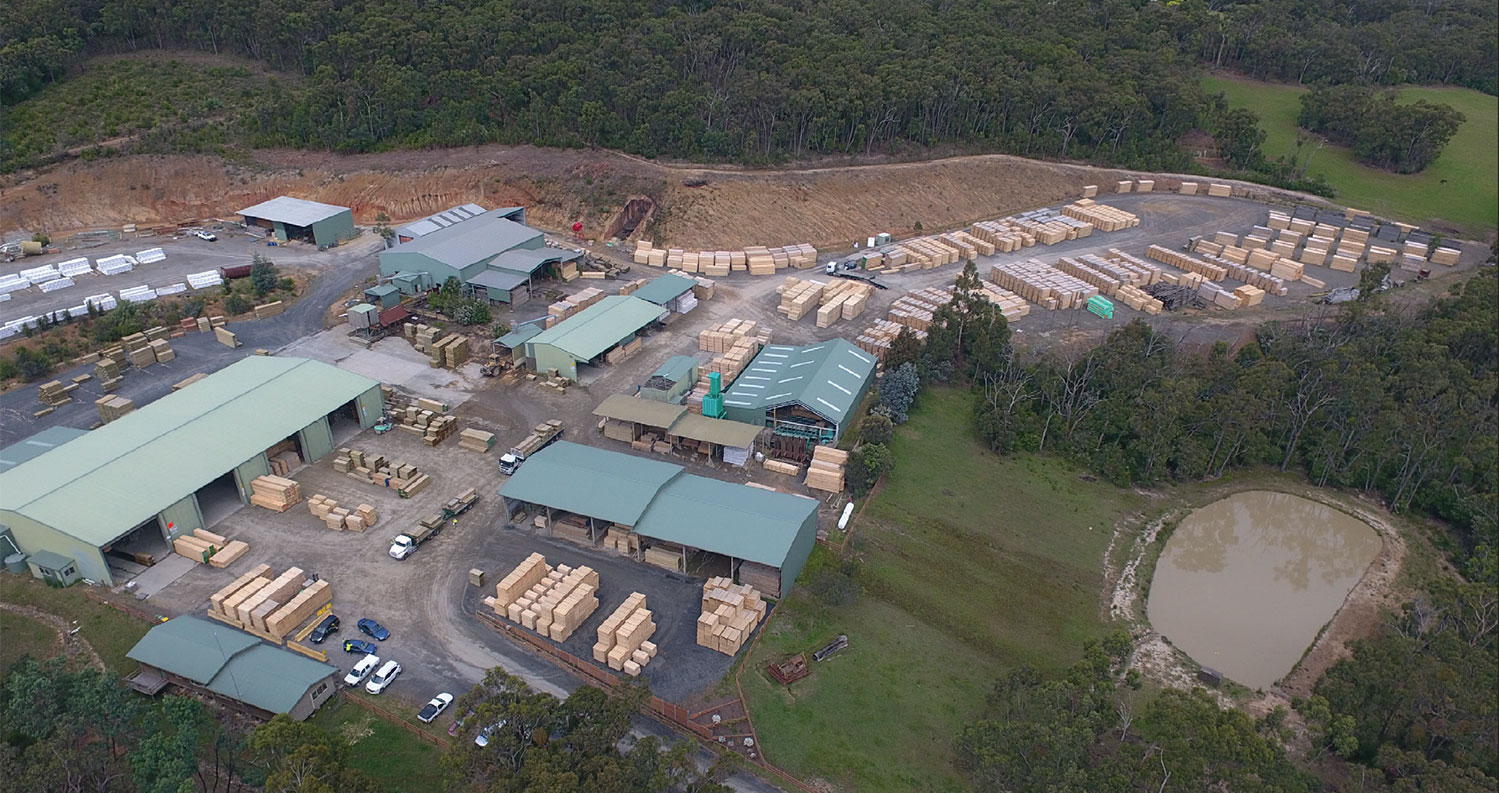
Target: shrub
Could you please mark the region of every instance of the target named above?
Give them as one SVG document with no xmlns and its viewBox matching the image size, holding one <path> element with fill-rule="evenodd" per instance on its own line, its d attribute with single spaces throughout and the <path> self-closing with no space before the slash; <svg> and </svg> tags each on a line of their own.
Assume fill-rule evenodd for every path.
<svg viewBox="0 0 1499 793">
<path fill-rule="evenodd" d="M 492 320 L 492 315 L 490 307 L 486 301 L 475 299 L 471 299 L 461 302 L 453 313 L 454 319 L 460 324 L 466 326 L 481 324 L 489 324 Z"/>
<path fill-rule="evenodd" d="M 904 423 L 908 417 L 908 412 L 916 396 L 919 386 L 919 378 L 915 364 L 907 362 L 893 371 L 888 372 L 880 379 L 878 388 L 882 404 L 889 408 L 891 417 L 895 424 Z"/>
<path fill-rule="evenodd" d="M 861 440 L 866 443 L 877 444 L 886 444 L 892 439 L 894 431 L 894 423 L 888 410 L 874 410 L 861 421 L 860 428 Z"/>
<path fill-rule="evenodd" d="M 831 606 L 844 606 L 853 603 L 859 594 L 859 587 L 855 576 L 857 570 L 856 561 L 846 558 L 837 568 L 825 567 L 814 572 L 809 583 L 812 594 L 825 604 Z"/>
<path fill-rule="evenodd" d="M 257 297 L 264 297 L 276 288 L 278 281 L 278 271 L 275 265 L 263 256 L 257 253 L 253 256 L 250 277 L 251 286 Z"/>
<path fill-rule="evenodd" d="M 236 293 L 231 295 L 224 300 L 224 305 L 226 313 L 230 315 L 237 315 L 245 313 L 249 311 L 254 307 L 251 301 L 241 294 Z"/>
<path fill-rule="evenodd" d="M 46 376 L 51 370 L 51 361 L 43 354 L 29 347 L 18 347 L 15 353 L 15 366 L 24 382 L 31 382 Z"/>
<path fill-rule="evenodd" d="M 10 357 L 0 357 L 0 381 L 8 381 L 19 376 L 20 372 L 15 362 Z"/>
<path fill-rule="evenodd" d="M 868 493 L 881 476 L 893 469 L 894 460 L 888 448 L 882 444 L 865 443 L 857 447 L 850 453 L 846 468 L 846 477 L 849 488 L 857 497 Z"/>
</svg>

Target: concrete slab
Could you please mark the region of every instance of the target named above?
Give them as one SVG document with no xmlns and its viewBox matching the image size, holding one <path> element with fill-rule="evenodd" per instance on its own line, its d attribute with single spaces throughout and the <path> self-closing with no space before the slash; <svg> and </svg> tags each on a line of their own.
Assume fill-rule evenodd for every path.
<svg viewBox="0 0 1499 793">
<path fill-rule="evenodd" d="M 150 597 L 156 595 L 196 568 L 207 566 L 172 552 L 159 562 L 143 571 L 133 579 L 134 586 L 132 590 L 138 597 Z"/>
</svg>

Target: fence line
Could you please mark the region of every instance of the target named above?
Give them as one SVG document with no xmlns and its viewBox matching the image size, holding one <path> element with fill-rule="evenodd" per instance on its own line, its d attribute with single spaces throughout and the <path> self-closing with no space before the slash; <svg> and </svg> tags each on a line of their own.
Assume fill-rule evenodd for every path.
<svg viewBox="0 0 1499 793">
<path fill-rule="evenodd" d="M 85 597 L 135 617 L 154 623 L 159 621 L 157 615 L 120 603 L 113 599 L 104 596 L 87 587 L 82 589 Z"/>
<path fill-rule="evenodd" d="M 415 736 L 440 748 L 444 748 L 448 745 L 447 741 L 418 728 L 403 719 L 365 699 L 342 689 L 343 699 L 356 704 L 398 726 Z"/>
</svg>

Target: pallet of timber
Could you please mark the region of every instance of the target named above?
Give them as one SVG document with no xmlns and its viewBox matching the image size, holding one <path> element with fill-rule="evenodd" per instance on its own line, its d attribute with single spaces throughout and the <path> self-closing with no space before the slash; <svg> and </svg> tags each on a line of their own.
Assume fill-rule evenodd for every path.
<svg viewBox="0 0 1499 793">
<path fill-rule="evenodd" d="M 483 453 L 493 448 L 495 441 L 495 434 L 488 432 L 471 428 L 460 431 L 459 447 L 466 450 Z"/>
<path fill-rule="evenodd" d="M 697 644 L 731 656 L 736 655 L 763 619 L 768 609 L 759 591 L 745 584 L 735 584 L 728 578 L 714 577 L 705 582 L 702 601 L 702 610 L 697 623 Z"/>
<path fill-rule="evenodd" d="M 1227 277 L 1226 269 L 1218 265 L 1210 263 L 1198 258 L 1158 245 L 1151 245 L 1147 250 L 1147 257 L 1190 272 L 1196 273 L 1211 281 L 1220 281 Z"/>
<path fill-rule="evenodd" d="M 807 487 L 830 492 L 842 492 L 845 486 L 845 467 L 849 453 L 824 445 L 814 447 L 811 461 L 808 466 L 805 483 Z"/>
<path fill-rule="evenodd" d="M 252 495 L 250 500 L 252 504 L 278 512 L 284 512 L 302 500 L 299 484 L 292 480 L 270 475 L 255 478 L 251 483 Z"/>
<path fill-rule="evenodd" d="M 266 564 L 260 564 L 243 574 L 232 583 L 222 588 L 210 596 L 210 610 L 223 613 L 223 607 L 225 602 L 255 579 L 264 577 L 269 583 L 271 567 Z"/>
<path fill-rule="evenodd" d="M 333 594 L 328 580 L 320 579 L 294 596 L 291 601 L 277 609 L 265 618 L 266 633 L 278 640 L 312 617 L 323 607 L 332 603 Z"/>
</svg>

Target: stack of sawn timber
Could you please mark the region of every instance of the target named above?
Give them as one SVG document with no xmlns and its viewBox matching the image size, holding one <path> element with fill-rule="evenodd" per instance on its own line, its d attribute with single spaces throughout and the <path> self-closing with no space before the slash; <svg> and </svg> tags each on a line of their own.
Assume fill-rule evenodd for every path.
<svg viewBox="0 0 1499 793">
<path fill-rule="evenodd" d="M 255 477 L 251 484 L 252 495 L 250 500 L 252 504 L 278 512 L 284 512 L 302 500 L 299 484 L 293 480 L 273 475 Z"/>
<path fill-rule="evenodd" d="M 495 435 L 489 432 L 471 428 L 460 431 L 459 447 L 466 450 L 484 453 L 493 447 L 495 442 Z"/>
<path fill-rule="evenodd" d="M 598 574 L 590 567 L 547 566 L 544 555 L 533 553 L 497 584 L 495 597 L 489 599 L 495 613 L 555 641 L 564 642 L 598 607 L 597 591 L 599 582 Z"/>
<path fill-rule="evenodd" d="M 1140 221 L 1137 215 L 1107 205 L 1099 204 L 1091 199 L 1083 198 L 1061 209 L 1061 213 L 1067 216 L 1085 222 L 1100 231 L 1111 232 L 1138 226 Z"/>
<path fill-rule="evenodd" d="M 597 641 L 593 648 L 593 658 L 600 663 L 606 663 L 611 669 L 622 671 L 631 676 L 638 676 L 643 668 L 657 653 L 657 645 L 647 640 L 653 635 L 656 628 L 651 611 L 646 608 L 646 596 L 638 591 L 629 595 L 597 629 Z"/>
<path fill-rule="evenodd" d="M 697 623 L 697 644 L 731 656 L 735 655 L 752 634 L 766 613 L 767 607 L 759 591 L 745 584 L 735 584 L 728 578 L 714 577 L 705 582 L 702 603 L 702 612 Z"/>
<path fill-rule="evenodd" d="M 210 597 L 208 616 L 277 643 L 332 602 L 331 584 L 326 580 L 319 580 L 304 588 L 306 573 L 299 568 L 291 567 L 273 579 L 269 565 L 261 564 Z"/>
<path fill-rule="evenodd" d="M 368 504 L 360 504 L 353 511 L 339 506 L 338 502 L 325 495 L 317 494 L 308 499 L 310 513 L 324 523 L 325 527 L 337 531 L 347 530 L 361 532 L 375 524 L 377 519 L 375 508 Z"/>
<path fill-rule="evenodd" d="M 180 536 L 173 541 L 173 549 L 177 554 L 201 563 L 205 561 L 211 566 L 224 569 L 245 554 L 249 548 L 247 543 L 237 540 L 231 541 L 224 537 L 199 528 L 194 530 L 192 534 Z"/>
<path fill-rule="evenodd" d="M 431 484 L 431 477 L 419 471 L 416 466 L 396 461 L 389 461 L 383 456 L 340 447 L 333 461 L 333 469 L 363 483 L 373 484 L 397 490 L 400 497 L 409 499 Z"/>
<path fill-rule="evenodd" d="M 845 467 L 848 456 L 848 452 L 824 445 L 817 445 L 813 450 L 811 461 L 808 466 L 805 484 L 809 488 L 833 492 L 842 492 L 845 486 Z"/>
<path fill-rule="evenodd" d="M 1002 287 L 1011 291 L 1048 310 L 1063 309 L 1082 309 L 1089 299 L 1099 293 L 1098 288 L 1078 278 L 1066 274 L 1039 260 L 1030 260 L 997 264 L 990 270 L 990 280 Z"/>
</svg>

